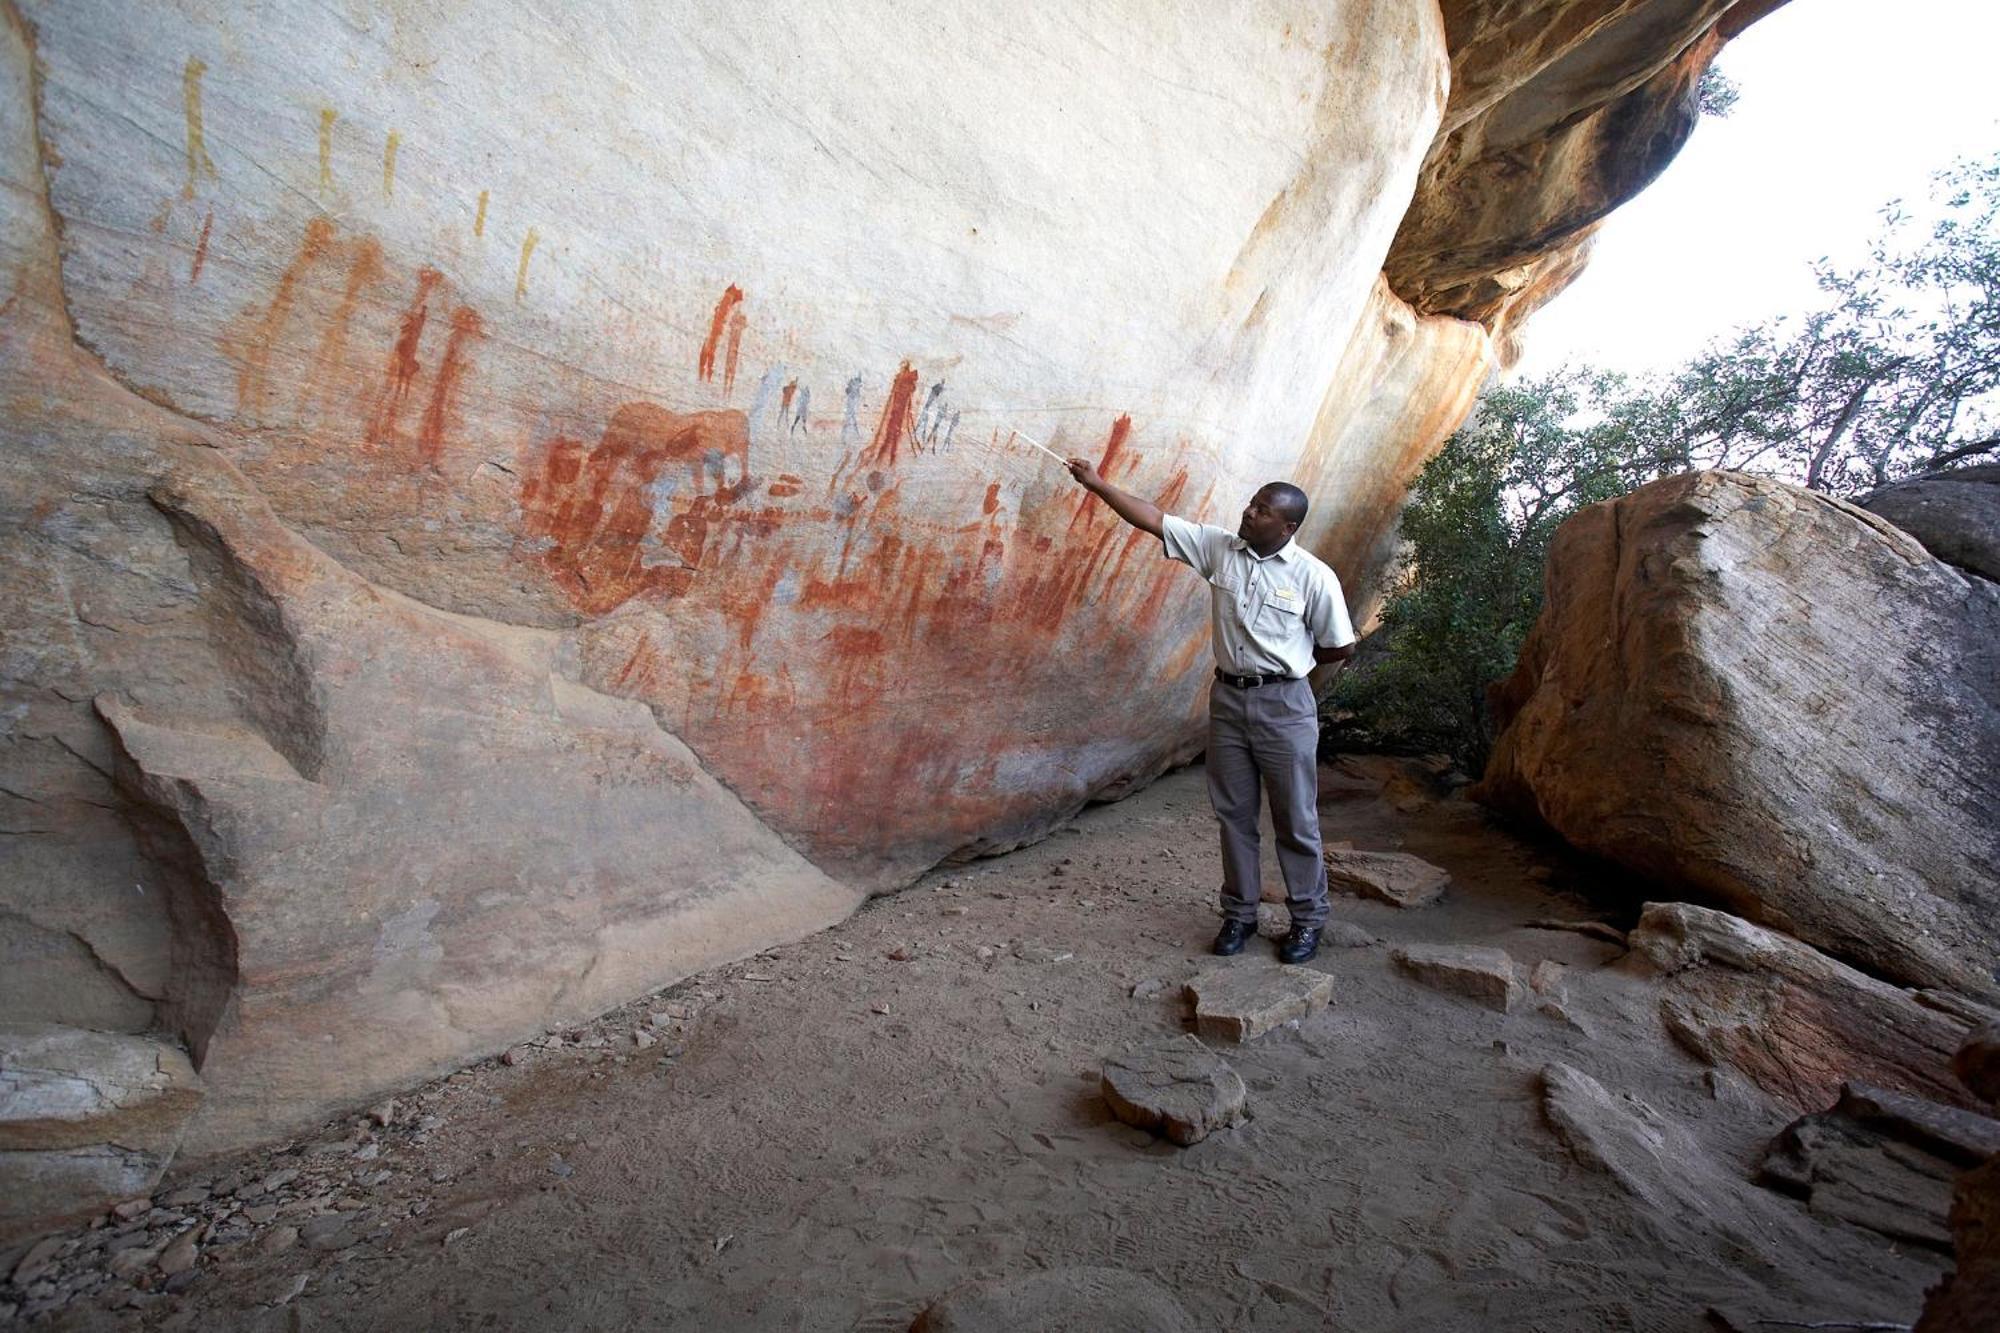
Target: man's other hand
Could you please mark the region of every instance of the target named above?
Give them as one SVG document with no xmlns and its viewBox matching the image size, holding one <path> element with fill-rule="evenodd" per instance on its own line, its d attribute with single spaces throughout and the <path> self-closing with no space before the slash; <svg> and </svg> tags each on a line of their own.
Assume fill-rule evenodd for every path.
<svg viewBox="0 0 2000 1333">
<path fill-rule="evenodd" d="M 1087 489 L 1096 493 L 1104 483 L 1095 466 L 1086 459 L 1073 457 L 1066 460 L 1066 466 L 1075 480 Z"/>
</svg>

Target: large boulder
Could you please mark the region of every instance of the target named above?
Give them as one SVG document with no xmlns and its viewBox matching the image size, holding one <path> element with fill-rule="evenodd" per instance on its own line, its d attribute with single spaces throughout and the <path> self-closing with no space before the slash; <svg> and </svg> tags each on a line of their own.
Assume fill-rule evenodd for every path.
<svg viewBox="0 0 2000 1333">
<path fill-rule="evenodd" d="M 1777 482 L 1709 471 L 1661 481 L 1579 513 L 1560 529 L 1549 552 L 1546 603 L 1513 675 L 1493 692 L 1500 736 L 1476 797 L 1547 824 L 1575 845 L 1803 940 L 1888 979 L 1991 996 L 2000 992 L 2000 828 L 1990 816 L 2000 805 L 2000 586 L 1936 559 L 1908 535 L 1854 506 Z"/>
<path fill-rule="evenodd" d="M 1890 485 L 1861 498 L 1858 504 L 1916 537 L 1934 556 L 1987 579 L 2000 581 L 2000 465 L 1982 465 L 1926 475 Z"/>
</svg>

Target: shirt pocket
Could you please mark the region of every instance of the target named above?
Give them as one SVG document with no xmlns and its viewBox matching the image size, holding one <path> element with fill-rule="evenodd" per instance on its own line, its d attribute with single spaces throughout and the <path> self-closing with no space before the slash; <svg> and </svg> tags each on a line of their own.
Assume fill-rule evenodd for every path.
<svg viewBox="0 0 2000 1333">
<path fill-rule="evenodd" d="M 1260 634 L 1267 632 L 1281 639 L 1296 633 L 1303 624 L 1304 600 L 1301 596 L 1286 600 L 1273 594 L 1267 598 L 1255 616 L 1255 625 Z"/>
</svg>

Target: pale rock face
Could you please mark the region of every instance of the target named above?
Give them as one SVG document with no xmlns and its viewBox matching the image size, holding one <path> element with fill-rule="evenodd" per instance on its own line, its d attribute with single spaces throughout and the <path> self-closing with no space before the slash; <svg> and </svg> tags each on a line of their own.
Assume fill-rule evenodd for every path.
<svg viewBox="0 0 2000 1333">
<path fill-rule="evenodd" d="M 11 446 L 0 458 L 1 739 L 0 1008 L 20 1018 L 181 1036 L 209 1086 L 188 1140 L 201 1153 L 269 1136 L 712 963 L 814 929 L 950 854 L 1013 847 L 1194 752 L 1208 662 L 1203 591 L 1013 433 L 1098 460 L 1110 478 L 1180 513 L 1228 524 L 1256 484 L 1286 475 L 1317 497 L 1301 540 L 1335 562 L 1365 620 L 1405 483 L 1470 408 L 1503 326 L 1414 313 L 1381 272 L 1443 126 L 1454 55 L 1438 10 L 1389 0 L 1184 7 L 1116 0 L 1048 7 L 842 5 L 610 4 L 532 12 L 491 0 L 428 9 L 38 0 L 5 9 L 0 58 L 0 390 Z M 1533 260 L 1544 293 L 1579 261 L 1566 239 Z M 1507 66 L 1486 80 L 1497 107 L 1530 75 Z"/>
<path fill-rule="evenodd" d="M 1513 676 L 1495 690 L 1502 731 L 1477 796 L 1542 820 L 1574 844 L 1655 879 L 1710 895 L 1746 916 L 1896 982 L 2000 994 L 1993 941 L 2000 936 L 2000 839 L 1989 813 L 2000 806 L 2000 588 L 1933 558 L 1909 536 L 1851 505 L 1783 484 L 1726 473 L 1697 473 L 1656 483 L 1578 514 L 1559 530 L 1549 555 L 1546 604 Z"/>
<path fill-rule="evenodd" d="M 958 847 L 1007 846 L 1090 794 L 1149 775 L 1189 750 L 1204 673 L 1199 590 L 1009 430 L 1103 460 L 1112 477 L 1187 514 L 1222 521 L 1268 476 L 1369 473 L 1365 498 L 1346 488 L 1307 536 L 1386 525 L 1373 441 L 1320 417 L 1332 349 L 1358 329 L 1445 94 L 1443 35 L 1422 9 L 1374 0 L 1329 13 L 1288 5 L 1159 22 L 1114 3 L 996 23 L 969 7 L 913 41 L 899 9 L 844 5 L 780 15 L 715 4 L 543 21 L 494 4 L 357 28 L 336 12 L 303 7 L 279 45 L 205 21 L 206 8 L 103 3 L 33 8 L 53 206 L 65 225 L 62 284 L 82 342 L 141 394 L 209 423 L 281 520 L 369 581 L 452 612 L 570 632 L 582 682 L 648 704 L 739 796 L 828 868 L 873 887 L 896 882 Z M 1470 392 L 1457 384 L 1412 436 L 1427 449 Z M 1407 384 L 1431 368 L 1360 348 Z"/>
</svg>

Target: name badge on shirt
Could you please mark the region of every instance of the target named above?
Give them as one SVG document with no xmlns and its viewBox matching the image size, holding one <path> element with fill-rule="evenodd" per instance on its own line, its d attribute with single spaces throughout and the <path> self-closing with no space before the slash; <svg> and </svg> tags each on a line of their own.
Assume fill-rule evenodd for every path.
<svg viewBox="0 0 2000 1333">
<path fill-rule="evenodd" d="M 1293 587 L 1274 587 L 1271 591 L 1271 596 L 1275 601 L 1288 607 L 1297 607 L 1300 602 L 1300 594 Z"/>
</svg>

